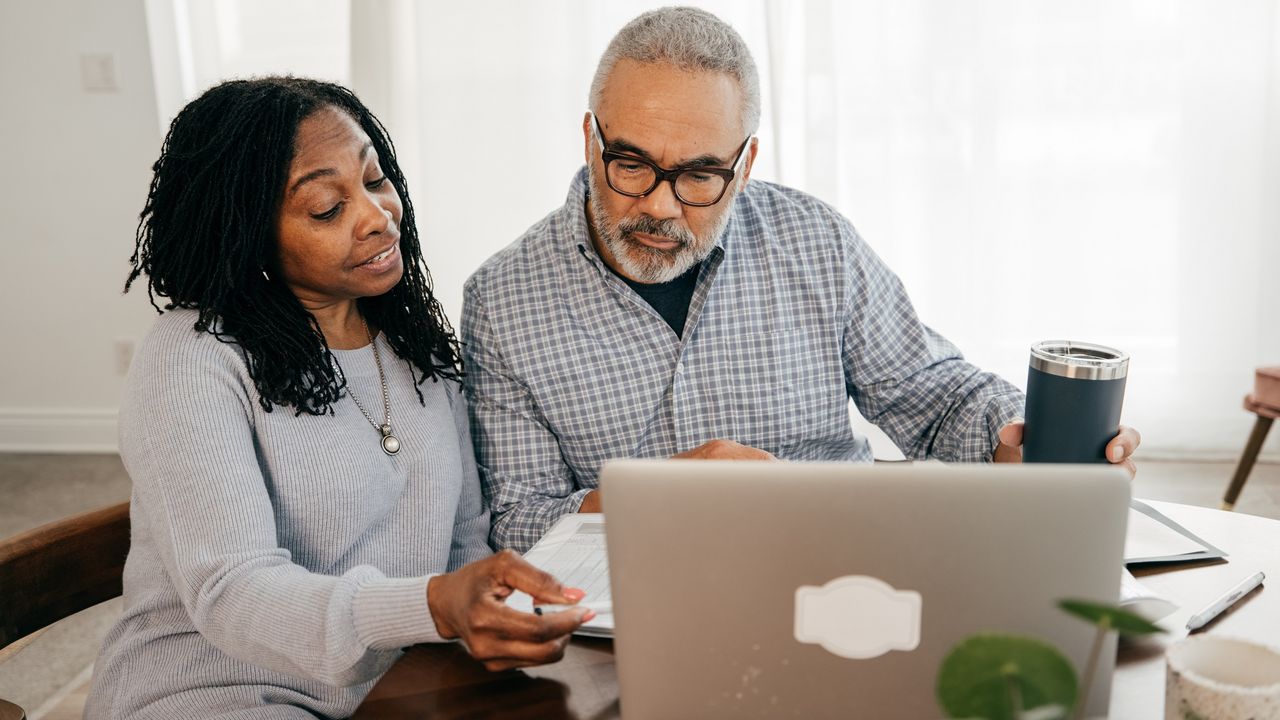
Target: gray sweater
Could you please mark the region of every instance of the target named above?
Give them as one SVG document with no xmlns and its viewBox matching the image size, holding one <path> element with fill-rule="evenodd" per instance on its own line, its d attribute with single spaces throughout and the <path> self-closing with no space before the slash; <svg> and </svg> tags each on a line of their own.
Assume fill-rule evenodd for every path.
<svg viewBox="0 0 1280 720">
<path fill-rule="evenodd" d="M 394 458 L 383 453 L 378 434 L 346 394 L 334 406 L 335 416 L 296 415 L 289 407 L 263 411 L 240 348 L 194 330 L 195 311 L 179 310 L 162 314 L 137 351 L 120 414 L 120 451 L 132 481 L 132 543 L 124 574 L 124 612 L 103 643 L 86 709 L 86 718 L 303 718 L 348 716 L 407 645 L 440 640 L 426 603 L 427 578 L 488 555 L 489 518 L 479 488 L 464 403 L 456 383 L 428 381 L 420 387 L 427 405 L 420 405 L 407 362 L 396 357 L 381 335 L 377 338 L 390 391 L 392 424 L 403 448 Z M 382 421 L 382 394 L 371 347 L 335 352 L 355 396 Z"/>
</svg>

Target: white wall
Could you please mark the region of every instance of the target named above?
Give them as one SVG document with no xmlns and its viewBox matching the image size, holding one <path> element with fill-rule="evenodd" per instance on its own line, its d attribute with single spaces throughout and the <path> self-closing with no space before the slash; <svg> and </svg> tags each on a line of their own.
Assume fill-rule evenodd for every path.
<svg viewBox="0 0 1280 720">
<path fill-rule="evenodd" d="M 154 317 L 144 290 L 121 296 L 136 225 L 161 142 L 142 0 L 27 0 L 0 4 L 0 81 L 5 105 L 0 117 L 0 214 L 0 335 L 5 349 L 0 354 L 0 450 L 115 450 L 115 415 L 124 379 L 117 369 L 117 344 L 138 341 Z M 118 92 L 86 92 L 82 87 L 80 53 L 112 54 L 119 88 Z"/>
</svg>

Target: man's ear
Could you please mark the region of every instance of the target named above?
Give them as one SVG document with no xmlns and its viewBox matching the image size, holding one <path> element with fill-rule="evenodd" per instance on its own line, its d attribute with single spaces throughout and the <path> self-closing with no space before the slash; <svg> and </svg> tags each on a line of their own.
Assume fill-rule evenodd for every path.
<svg viewBox="0 0 1280 720">
<path fill-rule="evenodd" d="M 592 158 L 593 143 L 592 130 L 592 111 L 587 111 L 584 115 L 582 128 L 584 137 L 584 160 L 586 164 L 590 165 Z"/>
<path fill-rule="evenodd" d="M 749 147 L 747 151 L 747 158 L 745 159 L 741 181 L 743 187 L 749 179 L 752 168 L 757 155 L 759 142 L 758 137 L 752 136 L 749 143 Z"/>
</svg>

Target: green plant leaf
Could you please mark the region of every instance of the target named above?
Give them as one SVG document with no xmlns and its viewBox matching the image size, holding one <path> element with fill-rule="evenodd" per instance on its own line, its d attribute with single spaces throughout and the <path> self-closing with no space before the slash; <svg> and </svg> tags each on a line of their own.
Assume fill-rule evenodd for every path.
<svg viewBox="0 0 1280 720">
<path fill-rule="evenodd" d="M 1070 614 L 1085 620 L 1097 626 L 1116 630 L 1123 635 L 1145 635 L 1164 632 L 1161 628 L 1139 616 L 1118 607 L 1081 600 L 1064 599 L 1058 602 L 1059 607 Z"/>
<path fill-rule="evenodd" d="M 1030 710 L 1055 705 L 1062 707 L 1062 717 L 1074 706 L 1077 690 L 1076 673 L 1070 662 L 1054 647 L 1035 638 L 1013 635 L 987 633 L 970 636 L 953 648 L 944 659 L 938 675 L 936 692 L 941 707 L 951 718 L 984 718 L 988 720 L 1016 720 L 1010 690 L 1015 689 L 1023 709 Z"/>
</svg>

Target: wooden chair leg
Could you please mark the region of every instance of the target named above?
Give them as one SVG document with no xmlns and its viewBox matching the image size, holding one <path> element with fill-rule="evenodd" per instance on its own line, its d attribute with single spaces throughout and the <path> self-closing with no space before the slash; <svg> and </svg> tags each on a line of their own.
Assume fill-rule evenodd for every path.
<svg viewBox="0 0 1280 720">
<path fill-rule="evenodd" d="M 22 708 L 4 700 L 0 699 L 0 720 L 25 720 L 26 715 Z"/>
<path fill-rule="evenodd" d="M 1273 422 L 1272 418 L 1259 415 L 1250 436 L 1222 503 L 1222 510 L 1233 510 L 1236 501 L 1259 454 L 1264 441 Z"/>
</svg>

